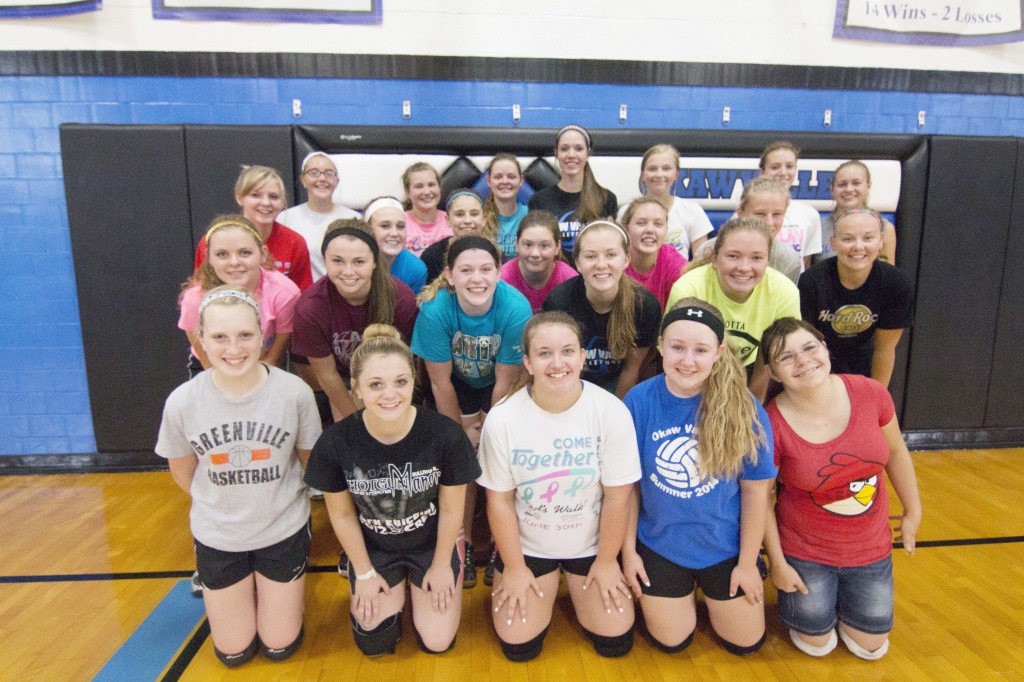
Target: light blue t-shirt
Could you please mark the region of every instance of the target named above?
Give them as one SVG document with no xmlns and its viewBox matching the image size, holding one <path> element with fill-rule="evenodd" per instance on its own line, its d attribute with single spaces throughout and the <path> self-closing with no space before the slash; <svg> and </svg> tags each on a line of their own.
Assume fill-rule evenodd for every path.
<svg viewBox="0 0 1024 682">
<path fill-rule="evenodd" d="M 641 503 L 637 539 L 656 553 L 678 565 L 692 569 L 705 568 L 739 555 L 740 545 L 740 480 L 763 480 L 775 477 L 777 472 L 771 447 L 773 440 L 769 418 L 760 403 L 751 397 L 756 407 L 758 420 L 765 429 L 766 443 L 758 448 L 756 465 L 746 458 L 739 479 L 702 479 L 698 472 L 699 448 L 696 426 L 701 394 L 690 398 L 678 398 L 667 389 L 665 376 L 661 374 L 639 384 L 627 393 L 624 401 L 634 420 L 643 475 L 640 481 Z"/>
<path fill-rule="evenodd" d="M 519 225 L 523 217 L 527 214 L 529 209 L 525 204 L 519 203 L 514 213 L 510 216 L 504 216 L 499 213 L 498 218 L 499 222 L 498 245 L 502 252 L 504 261 L 510 260 L 517 256 L 516 241 L 516 236 Z"/>
<path fill-rule="evenodd" d="M 389 270 L 390 274 L 410 287 L 414 294 L 418 295 L 426 284 L 427 268 L 423 261 L 408 250 L 402 249 L 397 255 Z"/>
<path fill-rule="evenodd" d="M 490 310 L 479 316 L 467 315 L 459 306 L 456 294 L 442 288 L 433 300 L 423 303 L 414 328 L 411 347 L 413 353 L 430 362 L 452 361 L 453 375 L 473 388 L 484 388 L 495 384 L 494 364 L 521 365 L 523 356 L 522 334 L 524 326 L 532 314 L 529 302 L 518 290 L 503 281 L 498 281 Z"/>
</svg>

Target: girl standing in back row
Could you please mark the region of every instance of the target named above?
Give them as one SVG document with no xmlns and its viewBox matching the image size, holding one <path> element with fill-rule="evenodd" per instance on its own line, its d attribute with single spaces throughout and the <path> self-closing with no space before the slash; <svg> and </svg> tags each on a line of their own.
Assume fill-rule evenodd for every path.
<svg viewBox="0 0 1024 682">
<path fill-rule="evenodd" d="M 286 195 L 283 181 L 277 171 L 268 166 L 243 166 L 235 185 L 235 199 L 244 216 L 257 230 L 270 255 L 272 266 L 293 281 L 303 291 L 313 283 L 308 248 L 302 236 L 276 221 L 286 206 Z M 196 249 L 194 265 L 196 270 L 201 266 L 207 255 L 205 241 L 200 241 Z"/>
<path fill-rule="evenodd" d="M 423 162 L 417 162 L 408 167 L 401 176 L 406 195 L 406 248 L 416 256 L 420 256 L 427 247 L 443 238 L 452 236 L 452 232 L 447 223 L 445 211 L 438 209 L 441 198 L 440 176 L 430 164 Z"/>
<path fill-rule="evenodd" d="M 561 177 L 557 185 L 537 191 L 529 200 L 529 210 L 547 210 L 558 217 L 561 234 L 563 254 L 569 264 L 574 265 L 573 257 L 576 237 L 582 227 L 596 220 L 615 217 L 618 209 L 617 197 L 610 191 L 598 184 L 589 163 L 592 146 L 591 136 L 583 127 L 573 124 L 563 127 L 556 136 L 555 155 L 559 166 Z"/>
<path fill-rule="evenodd" d="M 805 203 L 797 201 L 791 201 L 787 210 L 782 228 L 778 234 L 779 241 L 795 250 L 802 260 L 803 270 L 810 266 L 812 257 L 822 251 L 821 220 L 817 210 Z M 767 146 L 760 157 L 759 166 L 761 176 L 773 177 L 784 182 L 787 188 L 792 188 L 797 176 L 797 166 L 800 150 L 787 141 L 776 141 Z"/>
</svg>

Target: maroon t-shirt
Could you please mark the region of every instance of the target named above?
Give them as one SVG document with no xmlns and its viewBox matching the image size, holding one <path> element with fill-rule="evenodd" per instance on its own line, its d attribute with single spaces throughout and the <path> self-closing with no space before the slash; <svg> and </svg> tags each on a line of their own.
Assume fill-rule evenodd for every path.
<svg viewBox="0 0 1024 682">
<path fill-rule="evenodd" d="M 291 341 L 291 348 L 294 353 L 309 358 L 334 357 L 337 370 L 340 376 L 347 380 L 350 376 L 349 363 L 352 354 L 361 341 L 363 333 L 368 325 L 368 303 L 353 306 L 339 293 L 334 283 L 328 277 L 323 277 L 302 293 L 296 304 L 293 335 Z M 413 292 L 407 285 L 391 276 L 396 288 L 396 303 L 393 324 L 398 330 L 407 344 L 411 342 L 412 333 L 418 310 Z"/>
</svg>

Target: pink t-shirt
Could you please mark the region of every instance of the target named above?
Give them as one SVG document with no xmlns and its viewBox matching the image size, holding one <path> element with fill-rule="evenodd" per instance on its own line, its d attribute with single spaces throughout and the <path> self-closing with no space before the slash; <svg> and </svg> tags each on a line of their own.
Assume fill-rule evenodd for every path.
<svg viewBox="0 0 1024 682">
<path fill-rule="evenodd" d="M 534 314 L 540 312 L 544 300 L 554 287 L 563 282 L 579 275 L 577 271 L 561 260 L 557 261 L 551 276 L 542 288 L 534 288 L 524 279 L 518 265 L 518 257 L 507 262 L 502 266 L 500 274 L 501 279 L 515 288 L 526 297 Z"/>
<path fill-rule="evenodd" d="M 436 220 L 430 224 L 425 224 L 416 220 L 411 211 L 406 211 L 406 249 L 410 251 L 419 257 L 428 246 L 443 239 L 455 235 L 447 223 L 446 211 L 438 210 Z"/>
<path fill-rule="evenodd" d="M 639 273 L 631 265 L 626 268 L 625 273 L 643 286 L 657 298 L 663 311 L 668 300 L 671 289 L 682 273 L 688 261 L 671 245 L 666 243 L 661 246 L 657 254 L 654 267 L 648 273 Z"/>
<path fill-rule="evenodd" d="M 275 270 L 260 269 L 260 283 L 255 293 L 255 298 L 260 307 L 260 318 L 263 335 L 263 347 L 267 348 L 272 344 L 276 333 L 292 333 L 294 324 L 295 306 L 300 294 L 298 286 L 286 276 Z M 178 327 L 187 332 L 195 332 L 198 328 L 198 309 L 203 297 L 200 287 L 197 283 L 185 291 L 181 300 Z"/>
<path fill-rule="evenodd" d="M 304 238 L 293 230 L 275 221 L 270 235 L 265 242 L 265 246 L 270 253 L 276 270 L 280 272 L 296 283 L 300 290 L 304 290 L 312 284 L 312 274 L 308 249 Z M 207 248 L 206 239 L 201 239 L 195 251 L 194 266 L 197 270 L 205 260 Z"/>
<path fill-rule="evenodd" d="M 809 443 L 794 432 L 773 401 L 766 408 L 772 425 L 779 485 L 776 513 L 782 549 L 786 555 L 831 566 L 848 567 L 863 566 L 883 559 L 891 553 L 892 534 L 888 522 L 889 509 L 885 475 L 890 451 L 880 428 L 889 423 L 895 415 L 894 404 L 886 388 L 873 379 L 857 375 L 838 375 L 844 382 L 850 399 L 851 411 L 848 427 L 838 437 L 825 443 Z"/>
</svg>

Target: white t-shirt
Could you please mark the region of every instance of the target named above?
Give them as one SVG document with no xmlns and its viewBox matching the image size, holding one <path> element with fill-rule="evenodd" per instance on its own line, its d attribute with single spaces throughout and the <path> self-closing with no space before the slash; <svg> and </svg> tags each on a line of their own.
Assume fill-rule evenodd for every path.
<svg viewBox="0 0 1024 682">
<path fill-rule="evenodd" d="M 277 219 L 279 223 L 290 228 L 301 235 L 306 242 L 309 252 L 313 280 L 315 281 L 326 274 L 325 264 L 321 249 L 323 239 L 327 226 L 335 220 L 360 217 L 359 213 L 344 206 L 336 204 L 333 210 L 329 213 L 319 213 L 312 210 L 306 202 L 285 210 L 280 213 Z"/>
<path fill-rule="evenodd" d="M 820 253 L 822 249 L 821 232 L 821 221 L 819 213 L 812 207 L 807 204 L 796 201 L 790 201 L 781 230 L 776 237 L 777 241 L 793 248 L 801 258 L 801 272 L 803 268 L 803 257 L 810 256 Z"/>
<path fill-rule="evenodd" d="M 672 245 L 679 253 L 689 261 L 693 260 L 690 251 L 690 245 L 694 241 L 709 234 L 714 228 L 703 208 L 696 202 L 673 197 L 673 203 L 668 212 L 668 227 L 665 243 Z M 620 221 L 629 204 L 625 203 L 620 209 L 618 216 Z"/>
<path fill-rule="evenodd" d="M 603 487 L 627 485 L 640 480 L 641 470 L 633 421 L 624 404 L 613 395 L 590 383 L 583 381 L 583 392 L 575 404 L 563 413 L 552 414 L 541 409 L 523 388 L 493 408 L 484 423 L 479 450 L 482 474 L 478 481 L 481 486 L 500 492 L 515 490 L 515 506 L 523 552 L 528 556 L 553 559 L 581 558 L 597 555 Z"/>
</svg>

